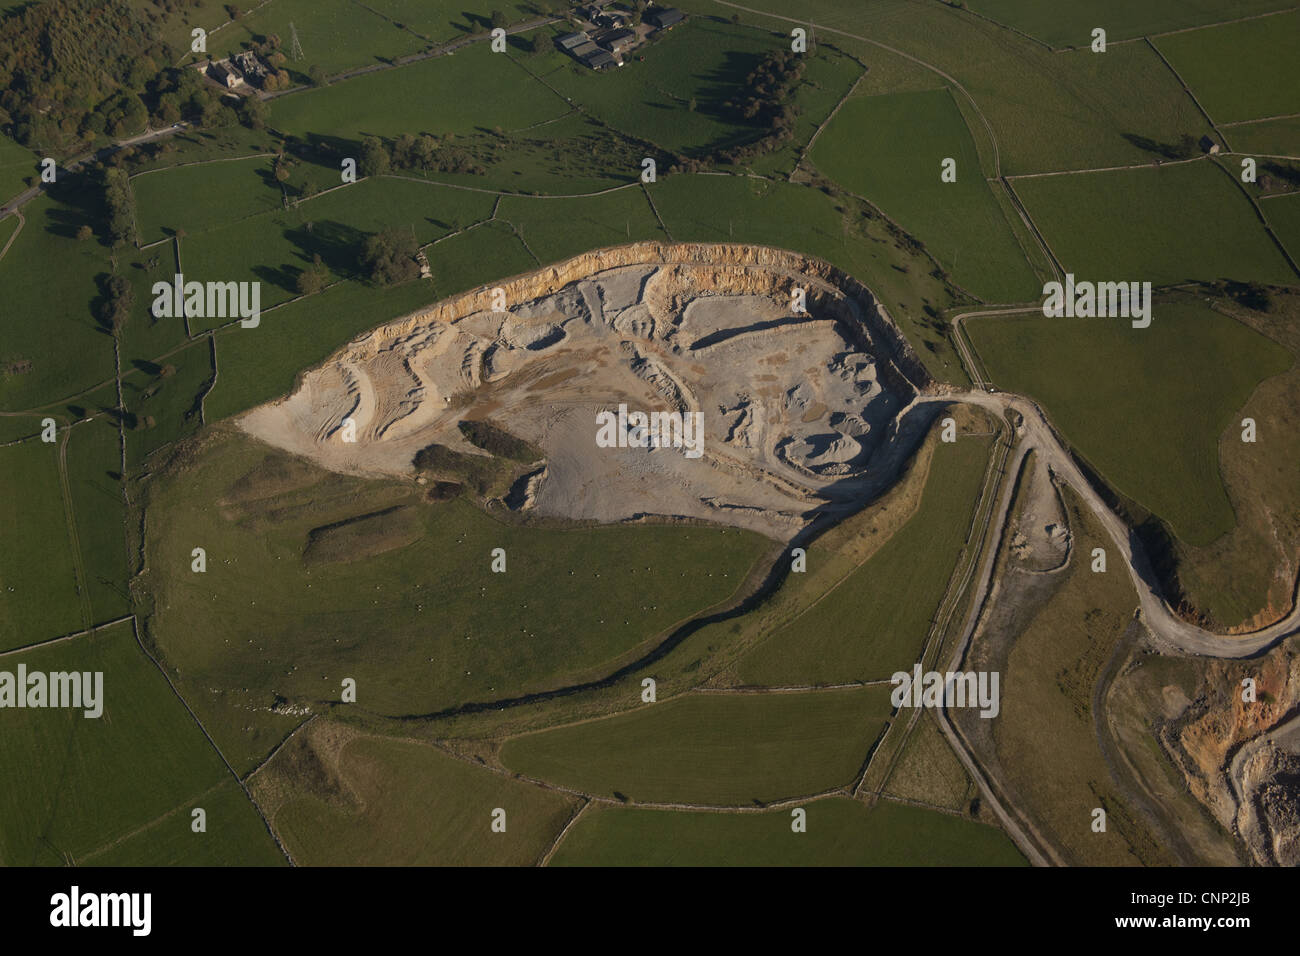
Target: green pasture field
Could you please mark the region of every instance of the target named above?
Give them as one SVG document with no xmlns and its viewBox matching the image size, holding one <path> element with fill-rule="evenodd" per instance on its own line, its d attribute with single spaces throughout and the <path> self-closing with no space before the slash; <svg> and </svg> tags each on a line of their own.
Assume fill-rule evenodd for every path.
<svg viewBox="0 0 1300 956">
<path fill-rule="evenodd" d="M 4 528 L 8 546 L 0 550 L 0 649 L 7 650 L 78 631 L 84 626 L 71 544 L 58 469 L 59 445 L 34 439 L 0 449 L 0 527 Z"/>
<path fill-rule="evenodd" d="M 1018 302 L 1034 298 L 1042 284 L 1028 265 L 1024 252 L 982 174 L 979 157 L 961 113 L 947 88 L 924 92 L 853 98 L 844 105 L 816 143 L 811 157 L 823 173 L 874 204 L 927 245 L 932 254 L 952 272 L 954 281 L 990 302 Z M 956 182 L 941 182 L 941 162 L 948 158 L 956 159 Z"/>
<path fill-rule="evenodd" d="M 125 533 L 126 507 L 119 484 L 121 467 L 119 436 L 116 423 L 110 416 L 100 415 L 90 422 L 73 427 L 67 450 L 68 478 L 93 620 L 98 624 L 130 613 Z"/>
<path fill-rule="evenodd" d="M 1300 194 L 1293 194 L 1262 202 L 1261 206 L 1266 218 L 1283 245 L 1294 259 L 1300 260 Z"/>
<path fill-rule="evenodd" d="M 323 263 L 337 278 L 356 278 L 361 275 L 360 250 L 366 235 L 387 227 L 413 230 L 420 243 L 427 243 L 490 216 L 494 198 L 489 194 L 465 191 L 426 182 L 387 177 L 364 180 L 305 201 L 294 207 L 233 222 L 181 241 L 181 258 L 187 280 L 260 281 L 262 310 L 295 298 L 297 275 L 311 263 L 313 254 L 321 255 Z M 190 318 L 190 328 L 195 334 L 230 322 L 230 318 Z"/>
<path fill-rule="evenodd" d="M 164 282 L 171 286 L 178 271 L 177 241 L 171 240 L 119 257 L 119 273 L 131 282 L 134 292 L 134 303 L 129 318 L 117 337 L 121 353 L 123 383 L 142 378 L 145 370 L 173 361 L 169 355 L 179 348 L 193 347 L 194 343 L 187 337 L 185 319 L 180 316 L 153 316 L 154 283 Z M 115 388 L 108 406 L 116 407 L 117 399 Z M 190 275 L 187 280 L 198 277 Z"/>
<path fill-rule="evenodd" d="M 577 798 L 515 780 L 444 754 L 425 744 L 362 736 L 343 744 L 336 769 L 325 781 L 307 773 L 299 738 L 292 740 L 253 781 L 256 788 L 270 787 L 283 802 L 274 813 L 273 824 L 296 861 L 304 865 L 418 865 L 422 866 L 527 865 L 538 863 L 576 808 Z M 506 832 L 492 832 L 492 816 L 497 807 L 505 811 Z"/>
<path fill-rule="evenodd" d="M 829 797 L 805 805 L 807 831 L 793 833 L 791 811 L 785 809 L 753 813 L 659 810 L 602 806 L 589 811 L 570 829 L 550 862 L 556 866 L 1014 866 L 1026 864 L 1014 846 L 998 829 L 956 816 L 884 800 L 869 808 L 863 802 L 842 797 Z"/>
<path fill-rule="evenodd" d="M 274 34 L 280 37 L 280 49 L 288 56 L 291 52 L 291 22 L 296 29 L 304 59 L 285 63 L 295 83 L 309 83 L 307 72 L 311 66 L 318 65 L 330 75 L 352 68 L 362 67 L 419 51 L 427 45 L 427 40 L 395 24 L 353 0 L 275 0 L 208 36 L 208 50 L 214 59 L 239 52 L 254 40 Z"/>
<path fill-rule="evenodd" d="M 369 74 L 323 88 L 287 95 L 273 100 L 269 125 L 285 133 L 304 135 L 311 133 L 359 141 L 364 134 L 393 137 L 406 133 L 457 134 L 496 128 L 516 130 L 568 113 L 568 104 L 539 81 L 529 79 L 511 54 L 494 54 L 487 43 L 476 43 L 455 53 Z"/>
<path fill-rule="evenodd" d="M 186 164 L 205 163 L 215 160 L 241 160 L 259 153 L 272 154 L 279 146 L 272 130 L 253 130 L 240 125 L 206 129 L 190 127 L 142 148 L 136 148 L 132 154 L 130 167 L 133 180 L 140 173 L 174 168 Z"/>
<path fill-rule="evenodd" d="M 1120 40 L 1210 24 L 1273 11 L 1285 5 L 1277 0 L 1147 0 L 1139 4 L 1123 0 L 1088 0 L 1057 6 L 1030 0 L 970 0 L 966 5 L 974 12 L 1026 33 L 1056 47 L 1089 47 L 1092 41 L 1091 34 L 1095 27 L 1106 28 L 1108 44 Z"/>
<path fill-rule="evenodd" d="M 0 667 L 13 672 L 21 661 L 30 671 L 103 671 L 103 715 L 87 719 L 81 710 L 58 708 L 12 710 L 6 713 L 6 732 L 0 736 L 0 762 L 6 769 L 7 784 L 0 793 L 0 860 L 9 865 L 61 865 L 73 862 L 175 810 L 229 777 L 229 773 L 174 693 L 136 644 L 129 621 L 96 634 L 0 658 Z"/>
<path fill-rule="evenodd" d="M 512 3 L 507 0 L 469 0 L 367 0 L 367 7 L 412 31 L 437 41 L 448 41 L 464 35 L 482 33 L 490 29 L 492 10 L 501 10 L 512 24 L 535 18 L 539 15 L 530 3 Z"/>
<path fill-rule="evenodd" d="M 940 444 L 934 453 L 919 510 L 877 551 L 803 613 L 765 638 L 738 666 L 743 683 L 769 686 L 828 684 L 887 679 L 895 671 L 908 670 L 917 659 L 932 617 L 939 605 L 965 541 L 984 476 L 990 447 L 989 436 L 966 436 L 953 445 Z"/>
<path fill-rule="evenodd" d="M 133 468 L 141 466 L 147 456 L 162 446 L 196 432 L 200 426 L 200 397 L 210 386 L 214 373 L 211 361 L 211 353 L 207 343 L 201 343 L 177 352 L 165 360 L 165 366 L 142 362 L 141 374 L 123 381 L 122 393 L 127 414 L 126 442 L 128 465 Z M 171 375 L 161 374 L 167 366 L 175 370 Z"/>
<path fill-rule="evenodd" d="M 1290 114 L 1297 112 L 1296 63 L 1300 22 L 1300 10 L 1287 13 L 1162 37 L 1154 41 L 1215 122 L 1230 122 Z"/>
<path fill-rule="evenodd" d="M 498 522 L 466 500 L 428 503 L 415 482 L 352 479 L 317 469 L 246 437 L 216 435 L 192 464 L 155 477 L 147 504 L 146 588 L 155 598 L 148 633 L 193 693 L 192 703 L 232 761 L 241 763 L 270 749 L 265 738 L 239 730 L 253 719 L 240 704 L 269 707 L 276 695 L 313 706 L 338 700 L 343 676 L 358 681 L 358 704 L 367 712 L 389 715 L 424 714 L 470 702 L 512 697 L 603 676 L 625 658 L 645 652 L 648 640 L 731 595 L 770 543 L 757 534 L 730 529 L 668 526 L 522 527 Z M 418 532 L 417 541 L 351 562 L 305 565 L 302 556 L 312 529 L 402 505 Z M 190 551 L 200 541 L 207 552 L 207 573 L 192 573 Z M 491 573 L 491 551 L 499 546 L 507 551 L 509 574 Z M 233 689 L 224 703 L 205 691 L 213 686 Z M 250 484 L 271 489 L 262 497 L 239 490 Z M 292 474 L 281 487 L 276 476 L 284 468 Z"/>
<path fill-rule="evenodd" d="M 1262 226 L 1248 199 L 1225 172 L 1208 160 L 1170 166 L 1088 174 L 1016 179 L 1012 185 L 1064 268 L 1083 281 L 1149 281 L 1157 286 L 1223 278 L 1280 283 L 1296 282 L 1296 276 Z"/>
<path fill-rule="evenodd" d="M 1222 130 L 1233 150 L 1250 155 L 1300 156 L 1300 116 L 1279 119 L 1228 127 Z"/>
<path fill-rule="evenodd" d="M 172 235 L 181 227 L 190 235 L 196 235 L 211 228 L 282 208 L 281 190 L 273 175 L 269 156 L 255 155 L 248 158 L 163 169 L 132 176 L 131 186 L 135 201 L 137 225 L 141 243 L 149 243 Z"/>
<path fill-rule="evenodd" d="M 27 188 L 25 180 L 30 176 L 40 177 L 40 156 L 6 136 L 0 134 L 0 206 Z"/>
<path fill-rule="evenodd" d="M 508 769 L 532 777 L 606 797 L 622 794 L 634 801 L 749 806 L 850 785 L 890 711 L 888 685 L 844 690 L 770 694 L 692 694 L 641 707 L 620 715 L 509 739 L 501 750 L 501 760 Z"/>
<path fill-rule="evenodd" d="M 1177 548 L 1177 581 L 1188 603 L 1209 617 L 1213 630 L 1246 625 L 1248 630 L 1284 615 L 1291 605 L 1294 585 L 1288 558 L 1300 543 L 1300 526 L 1286 516 L 1300 514 L 1300 484 L 1295 481 L 1294 461 L 1300 460 L 1300 434 L 1291 424 L 1300 402 L 1300 362 L 1294 362 L 1288 371 L 1264 381 L 1230 419 L 1218 438 L 1218 462 L 1238 522 L 1232 533 L 1203 548 Z M 1300 353 L 1300 295 L 1274 293 L 1269 313 L 1252 313 L 1239 306 L 1218 303 L 1288 349 L 1294 357 Z M 1257 442 L 1243 443 L 1241 421 L 1248 416 L 1256 422 Z M 1266 211 L 1275 203 L 1297 203 L 1293 197 L 1261 203 Z"/>
<path fill-rule="evenodd" d="M 664 36 L 636 50 L 621 68 L 598 74 L 557 50 L 543 57 L 524 59 L 523 64 L 594 117 L 625 134 L 644 140 L 670 152 L 698 156 L 755 139 L 762 133 L 757 126 L 729 116 L 722 105 L 743 86 L 745 79 L 768 51 L 788 49 L 789 37 L 731 24 L 692 19 Z M 688 109 L 691 99 L 696 99 L 696 110 Z"/>
<path fill-rule="evenodd" d="M 1147 161 L 1153 156 L 1124 138 L 1126 133 L 1164 143 L 1178 143 L 1185 134 L 1197 139 L 1211 129 L 1161 59 L 1143 43 L 1112 45 L 1103 56 L 1085 50 L 1055 54 L 1038 43 L 941 3 L 920 4 L 906 0 L 875 0 L 871 3 L 846 5 L 840 0 L 808 0 L 797 16 L 818 23 L 817 35 L 861 57 L 869 66 L 879 59 L 891 64 L 896 57 L 872 43 L 882 43 L 942 70 L 966 87 L 991 125 L 998 144 L 1002 173 L 1014 174 L 1099 167 Z M 739 12 L 743 22 L 787 32 L 794 24 L 762 15 Z M 756 0 L 745 5 L 789 17 L 789 5 L 775 0 Z M 736 11 L 707 0 L 695 0 L 685 6 L 727 16 Z M 977 113 L 970 111 L 966 117 L 985 154 L 987 135 Z M 992 153 L 987 151 L 985 175 L 992 175 Z M 947 80 L 934 71 L 931 87 Z"/>
<path fill-rule="evenodd" d="M 517 228 L 532 252 L 544 263 L 555 262 L 598 247 L 620 245 L 639 240 L 667 240 L 665 234 L 639 185 L 597 197 L 560 199 L 503 199 L 497 217 L 511 223 Z"/>
<path fill-rule="evenodd" d="M 976 319 L 966 327 L 992 379 L 1000 388 L 1031 396 L 1042 403 L 1065 436 L 1114 488 L 1167 521 L 1178 538 L 1191 545 L 1204 545 L 1234 528 L 1235 520 L 1219 471 L 1218 439 L 1259 383 L 1288 369 L 1293 361 L 1287 350 L 1241 324 L 1191 299 L 1160 299 L 1154 304 L 1150 328 L 1133 329 L 1128 320 L 993 316 Z"/>
<path fill-rule="evenodd" d="M 862 64 L 854 57 L 828 44 L 819 44 L 805 59 L 807 68 L 803 79 L 794 91 L 793 101 L 799 112 L 794 124 L 792 141 L 770 153 L 756 157 L 748 166 L 758 173 L 784 177 L 794 169 L 806 146 L 840 101 L 861 78 L 864 86 L 868 82 Z"/>
<path fill-rule="evenodd" d="M 122 840 L 78 860 L 81 865 L 118 867 L 131 866 L 241 867 L 254 866 L 287 866 L 288 862 L 275 843 L 264 821 L 237 782 L 228 777 L 222 782 Z M 194 833 L 192 811 L 201 807 L 205 812 L 206 833 Z"/>
<path fill-rule="evenodd" d="M 9 216 L 0 220 L 0 250 L 3 250 L 6 244 L 19 227 L 19 221 L 16 216 Z"/>
<path fill-rule="evenodd" d="M 0 286 L 4 291 L 4 307 L 0 312 L 0 364 L 19 361 L 30 362 L 30 371 L 0 375 L 0 409 L 19 410 L 50 403 L 114 376 L 113 345 L 90 309 L 100 294 L 96 277 L 110 274 L 109 250 L 96 239 L 80 242 L 72 237 L 83 222 L 98 223 L 98 200 L 85 185 L 70 185 L 64 193 L 67 203 L 43 196 L 28 203 L 23 210 L 26 223 L 0 263 Z M 57 262 L 57 280 L 51 281 L 50 267 Z"/>
<path fill-rule="evenodd" d="M 479 132 L 455 138 L 450 145 L 467 150 L 486 170 L 482 173 L 453 173 L 430 170 L 394 170 L 394 174 L 417 177 L 482 190 L 497 190 L 507 194 L 571 196 L 638 181 L 647 147 L 633 142 L 576 111 L 527 129 L 507 132 Z"/>
</svg>

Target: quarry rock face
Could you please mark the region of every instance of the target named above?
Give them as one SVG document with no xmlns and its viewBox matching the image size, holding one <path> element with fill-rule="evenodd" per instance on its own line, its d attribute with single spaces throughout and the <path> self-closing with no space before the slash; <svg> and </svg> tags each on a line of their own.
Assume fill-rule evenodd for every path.
<svg viewBox="0 0 1300 956">
<path fill-rule="evenodd" d="M 846 506 L 898 468 L 919 430 L 901 419 L 925 379 L 915 356 L 866 288 L 826 263 L 780 250 L 752 246 L 639 243 L 593 252 L 462 295 L 374 329 L 302 376 L 294 394 L 246 413 L 238 424 L 251 435 L 337 471 L 372 476 L 409 476 L 415 452 L 434 442 L 467 454 L 483 454 L 460 435 L 459 422 L 483 418 L 543 449 L 545 471 L 532 477 L 523 501 L 540 515 L 614 521 L 657 515 L 704 518 L 750 528 L 786 541 L 825 507 Z M 601 420 L 618 432 L 601 433 Z"/>
</svg>

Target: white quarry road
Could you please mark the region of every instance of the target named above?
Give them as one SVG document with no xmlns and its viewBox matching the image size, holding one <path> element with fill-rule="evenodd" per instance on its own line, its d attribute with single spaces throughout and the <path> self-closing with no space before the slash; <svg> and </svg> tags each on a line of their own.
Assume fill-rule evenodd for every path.
<svg viewBox="0 0 1300 956">
<path fill-rule="evenodd" d="M 1033 449 L 1044 458 L 1057 477 L 1071 486 L 1089 506 L 1119 549 L 1139 597 L 1142 618 L 1157 644 L 1189 655 L 1223 658 L 1247 658 L 1263 652 L 1279 641 L 1300 631 L 1300 602 L 1293 600 L 1291 612 L 1284 618 L 1264 628 L 1240 634 L 1221 634 L 1208 631 L 1178 617 L 1163 596 L 1144 549 L 1132 529 L 1110 509 L 1085 477 L 1048 422 L 1043 410 L 1030 399 L 1008 393 L 972 389 L 919 398 L 918 402 L 958 402 L 979 406 L 999 414 L 1015 410 L 1023 419 L 1020 438 L 1024 450 Z M 993 566 L 991 561 L 986 563 L 975 593 L 984 594 L 988 588 Z M 996 519 L 999 525 L 1006 521 L 1010 503 L 1009 496 Z"/>
</svg>

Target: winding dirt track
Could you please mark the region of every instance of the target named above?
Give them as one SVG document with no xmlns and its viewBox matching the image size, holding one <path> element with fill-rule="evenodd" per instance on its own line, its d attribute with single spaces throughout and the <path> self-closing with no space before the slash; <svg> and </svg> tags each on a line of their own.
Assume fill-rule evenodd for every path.
<svg viewBox="0 0 1300 956">
<path fill-rule="evenodd" d="M 1263 652 L 1276 643 L 1300 630 L 1300 602 L 1293 601 L 1291 612 L 1284 618 L 1268 626 L 1249 633 L 1226 635 L 1205 630 L 1179 618 L 1165 600 L 1142 544 L 1133 532 L 1105 503 L 1079 469 L 1049 423 L 1043 410 L 1029 399 L 1008 393 L 965 390 L 926 401 L 955 401 L 980 406 L 999 414 L 1015 411 L 1023 418 L 1021 446 L 1025 451 L 1033 449 L 1043 456 L 1057 477 L 1071 485 L 1089 506 L 1119 549 L 1139 597 L 1142 618 L 1157 643 L 1171 650 L 1191 655 L 1224 658 L 1248 658 Z M 988 561 L 975 588 L 977 595 L 987 593 L 994 563 Z M 995 527 L 1005 526 L 1011 501 L 1008 495 L 996 516 Z"/>
</svg>

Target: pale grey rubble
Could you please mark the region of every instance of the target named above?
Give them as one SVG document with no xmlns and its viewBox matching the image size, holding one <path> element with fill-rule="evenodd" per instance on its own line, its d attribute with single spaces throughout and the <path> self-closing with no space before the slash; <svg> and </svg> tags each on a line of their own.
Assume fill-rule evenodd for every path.
<svg viewBox="0 0 1300 956">
<path fill-rule="evenodd" d="M 714 520 L 789 541 L 825 509 L 852 509 L 890 481 L 936 409 L 898 423 L 903 412 L 915 411 L 916 388 L 889 360 L 897 346 L 880 331 L 887 323 L 858 289 L 853 296 L 823 276 L 799 271 L 804 258 L 763 249 L 774 261 L 711 262 L 676 256 L 684 247 L 642 244 L 585 257 L 591 270 L 569 280 L 562 268 L 505 283 L 507 310 L 490 311 L 491 291 L 450 301 L 452 306 L 376 329 L 303 376 L 294 394 L 244 415 L 239 425 L 253 436 L 337 471 L 360 475 L 410 475 L 415 452 L 434 442 L 475 454 L 456 426 L 464 419 L 485 418 L 543 448 L 546 469 L 529 480 L 525 506 L 544 516 L 612 522 L 660 515 Z M 697 416 L 703 427 L 699 454 L 670 447 L 599 447 L 597 417 L 620 407 Z M 807 313 L 792 309 L 794 289 L 806 289 Z M 343 441 L 344 419 L 355 425 L 356 442 Z"/>
</svg>

